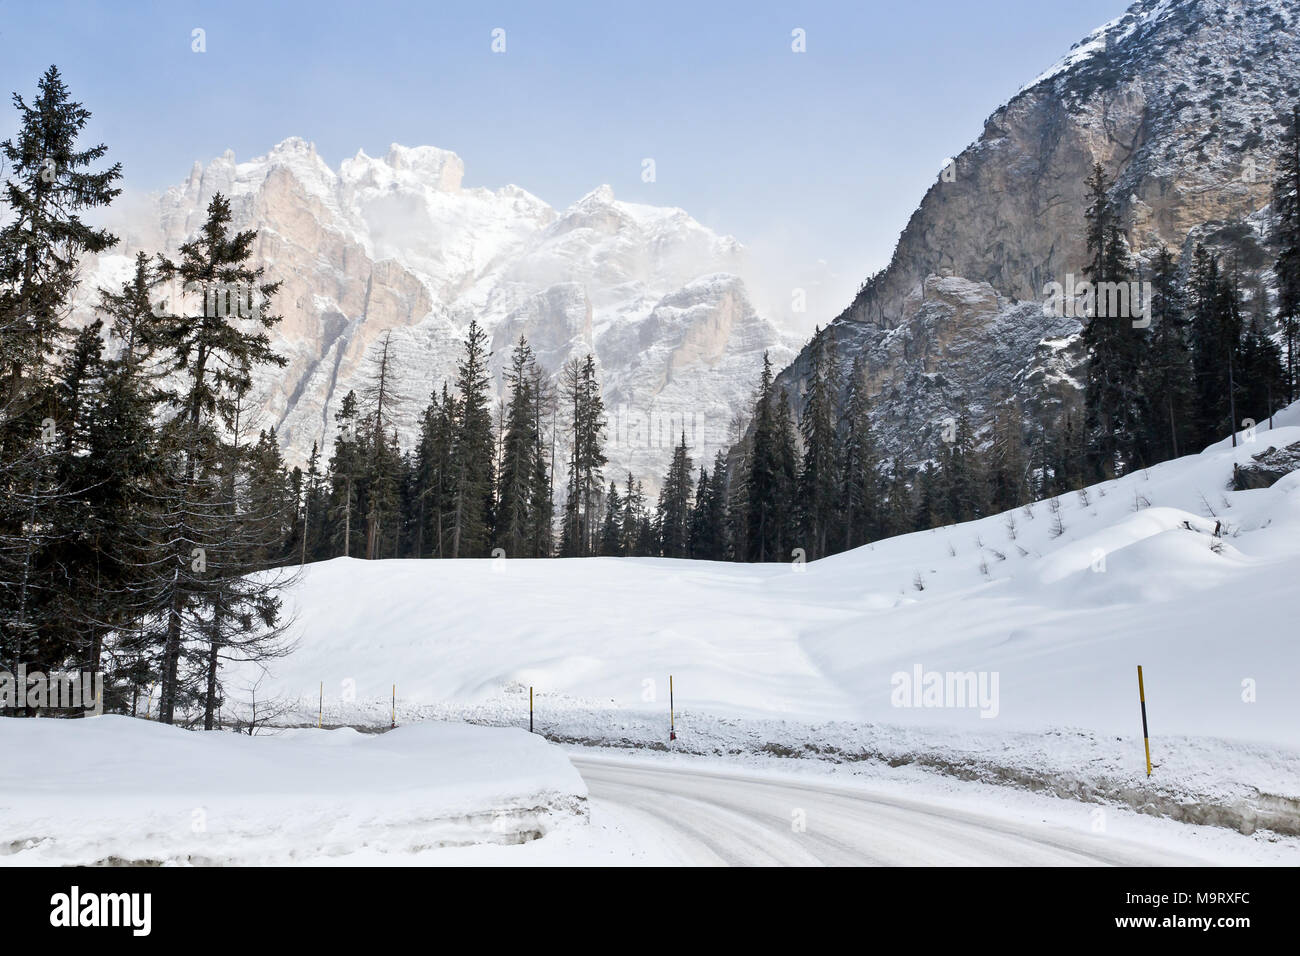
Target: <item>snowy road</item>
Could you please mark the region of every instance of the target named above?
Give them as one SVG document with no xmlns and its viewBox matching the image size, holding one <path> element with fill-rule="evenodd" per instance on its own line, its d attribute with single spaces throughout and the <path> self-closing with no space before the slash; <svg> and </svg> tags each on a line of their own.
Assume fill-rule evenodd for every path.
<svg viewBox="0 0 1300 956">
<path fill-rule="evenodd" d="M 835 783 L 637 763 L 571 758 L 587 783 L 594 806 L 611 810 L 645 839 L 656 839 L 673 862 L 689 865 L 1205 865 L 1209 860 L 1166 848 L 1061 827 L 998 818 L 908 798 L 893 797 Z"/>
</svg>

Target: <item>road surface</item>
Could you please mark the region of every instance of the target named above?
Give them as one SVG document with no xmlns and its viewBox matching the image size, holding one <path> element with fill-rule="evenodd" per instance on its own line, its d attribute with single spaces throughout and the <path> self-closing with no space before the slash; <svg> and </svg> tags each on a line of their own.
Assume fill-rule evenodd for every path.
<svg viewBox="0 0 1300 956">
<path fill-rule="evenodd" d="M 610 808 L 646 839 L 656 839 L 676 862 L 689 865 L 1124 865 L 1133 866 L 1202 865 L 1212 861 L 1168 849 L 1048 824 L 1028 823 L 961 810 L 918 799 L 889 796 L 830 782 L 694 769 L 687 766 L 586 758 L 575 754 L 570 757 L 588 785 L 593 805 Z"/>
</svg>

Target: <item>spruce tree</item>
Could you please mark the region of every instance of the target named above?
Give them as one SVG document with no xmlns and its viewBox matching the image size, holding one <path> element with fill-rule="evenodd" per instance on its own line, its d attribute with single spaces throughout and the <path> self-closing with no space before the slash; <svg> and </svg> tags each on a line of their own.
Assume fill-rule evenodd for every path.
<svg viewBox="0 0 1300 956">
<path fill-rule="evenodd" d="M 188 640 L 201 636 L 204 618 L 225 612 L 242 621 L 275 605 L 274 579 L 246 577 L 248 568 L 231 511 L 229 483 L 219 477 L 228 460 L 221 430 L 237 428 L 240 405 L 252 386 L 253 370 L 262 365 L 284 366 L 285 360 L 271 349 L 268 332 L 280 319 L 268 306 L 280 283 L 263 281 L 264 269 L 250 266 L 256 231 L 232 232 L 230 204 L 219 192 L 210 202 L 197 238 L 181 246 L 179 262 L 160 260 L 160 276 L 179 280 L 187 294 L 199 298 L 197 306 L 181 301 L 179 310 L 162 316 L 158 347 L 178 385 L 167 397 L 175 415 L 167 424 L 167 437 L 177 459 L 163 516 L 166 533 L 160 595 L 166 620 L 162 645 L 162 688 L 158 718 L 171 723 L 182 700 L 181 661 Z M 230 309 L 232 297 L 242 308 Z"/>
<path fill-rule="evenodd" d="M 605 510 L 600 539 L 599 554 L 603 556 L 617 557 L 622 555 L 621 525 L 622 500 L 615 482 L 611 480 L 605 501 Z"/>
<path fill-rule="evenodd" d="M 1197 415 L 1196 425 L 1193 430 L 1195 450 L 1214 442 L 1235 429 L 1232 412 L 1235 358 L 1240 336 L 1238 311 L 1231 283 L 1222 275 L 1219 260 L 1199 243 L 1194 252 L 1191 276 L 1191 339 Z"/>
<path fill-rule="evenodd" d="M 798 526 L 797 496 L 798 490 L 798 472 L 797 427 L 791 407 L 788 391 L 784 386 L 777 397 L 774 419 L 775 424 L 777 493 L 776 503 L 777 519 L 777 535 L 773 560 L 785 561 L 793 557 L 793 549 L 797 546 Z"/>
<path fill-rule="evenodd" d="M 521 336 L 513 352 L 505 377 L 508 395 L 498 489 L 496 542 L 502 546 L 508 556 L 526 556 L 530 550 L 530 538 L 535 522 L 533 514 L 537 470 L 535 458 L 539 451 L 535 402 L 533 394 L 535 360 L 526 340 Z"/>
<path fill-rule="evenodd" d="M 57 402 L 55 378 L 61 351 L 71 337 L 62 322 L 70 304 L 80 257 L 110 249 L 118 240 L 108 231 L 91 227 L 81 219 L 84 212 L 108 205 L 119 193 L 120 165 L 97 171 L 92 169 L 108 152 L 103 144 L 83 149 L 78 140 L 92 114 L 71 98 L 57 68 L 51 65 L 38 82 L 37 96 L 30 104 L 16 92 L 12 99 L 19 116 L 17 135 L 0 144 L 8 175 L 4 185 L 5 215 L 0 225 L 0 662 L 12 668 L 24 662 L 54 669 L 74 650 L 61 645 L 56 602 L 62 572 L 51 550 L 68 545 L 74 532 L 75 490 L 60 481 L 68 476 L 68 431 L 74 426 Z"/>
<path fill-rule="evenodd" d="M 620 553 L 626 556 L 643 556 L 639 548 L 639 535 L 644 509 L 644 496 L 640 482 L 635 481 L 630 471 L 626 478 L 625 490 L 622 499 L 622 511 L 619 522 L 620 530 Z"/>
<path fill-rule="evenodd" d="M 1144 406 L 1149 413 L 1141 439 L 1147 461 L 1153 463 L 1176 457 L 1188 451 L 1188 437 L 1195 420 L 1193 382 L 1186 301 L 1177 262 L 1169 250 L 1161 246 L 1155 257 L 1152 279 L 1152 324 L 1142 380 Z"/>
<path fill-rule="evenodd" d="M 823 557 L 829 552 L 829 538 L 838 513 L 837 498 L 839 479 L 836 457 L 837 438 L 831 367 L 826 355 L 826 337 L 818 334 L 814 339 L 807 397 L 799 423 L 803 452 L 797 479 L 796 503 L 799 527 L 798 540 L 803 543 L 809 560 Z"/>
<path fill-rule="evenodd" d="M 841 522 L 843 535 L 841 546 L 843 550 L 859 547 L 879 537 L 881 530 L 879 502 L 881 497 L 878 455 L 872 432 L 867 376 L 861 357 L 855 357 L 849 378 L 839 460 Z"/>
<path fill-rule="evenodd" d="M 599 522 L 595 513 L 594 501 L 603 484 L 602 468 L 608 462 L 602 448 L 606 420 L 593 356 L 589 354 L 582 360 L 574 360 L 566 365 L 563 384 L 565 404 L 569 412 L 569 450 L 567 491 L 562 531 L 561 553 L 565 556 L 585 556 L 594 552 Z"/>
<path fill-rule="evenodd" d="M 362 485 L 365 505 L 366 559 L 380 558 L 385 530 L 392 531 L 399 524 L 396 517 L 401 487 L 401 466 L 400 453 L 390 441 L 393 420 L 405 399 L 397 384 L 392 364 L 391 332 L 386 336 L 371 361 L 370 376 L 362 391 L 363 427 L 362 445 L 365 451 L 362 463 L 364 469 Z"/>
<path fill-rule="evenodd" d="M 773 402 L 773 373 L 769 355 L 764 353 L 762 369 L 753 407 L 753 424 L 743 480 L 746 500 L 745 517 L 745 550 L 738 560 L 764 562 L 779 559 L 780 525 L 783 517 L 778 507 L 781 498 L 778 425 Z"/>
<path fill-rule="evenodd" d="M 335 415 L 337 433 L 329 466 L 331 489 L 329 498 L 330 512 L 334 528 L 331 556 L 349 557 L 359 553 L 360 524 L 359 495 L 365 472 L 365 449 L 360 425 L 361 413 L 355 392 L 350 390 L 343 398 Z"/>
<path fill-rule="evenodd" d="M 1288 403 L 1296 399 L 1298 391 L 1296 345 L 1300 335 L 1300 106 L 1292 106 L 1289 124 L 1283 137 L 1273 189 L 1273 211 L 1275 218 L 1271 237 L 1279 252 L 1274 265 L 1278 292 L 1278 317 L 1282 325 L 1285 366 L 1285 396 Z"/>
<path fill-rule="evenodd" d="M 675 449 L 669 470 L 662 485 L 657 508 L 657 523 L 661 537 L 661 552 L 664 557 L 679 558 L 689 557 L 692 496 L 691 478 L 693 463 L 688 451 L 684 430 L 679 444 Z"/>
<path fill-rule="evenodd" d="M 706 551 L 704 556 L 709 560 L 722 561 L 734 556 L 729 534 L 731 526 L 729 508 L 731 484 L 727 454 L 720 449 L 716 454 L 709 479 L 705 520 L 706 533 L 704 537 Z"/>
<path fill-rule="evenodd" d="M 711 559 L 712 553 L 710 518 L 710 483 L 707 468 L 701 465 L 694 496 L 694 504 L 691 510 L 689 526 L 688 557 L 695 559 Z"/>
<path fill-rule="evenodd" d="M 1127 315 L 1112 315 L 1110 297 L 1102 294 L 1104 284 L 1128 285 L 1133 276 L 1119 215 L 1108 195 L 1111 184 L 1098 163 L 1087 181 L 1090 202 L 1085 215 L 1088 261 L 1084 271 L 1094 290 L 1092 314 L 1084 326 L 1082 338 L 1089 351 L 1085 376 L 1085 402 L 1092 477 L 1100 479 L 1123 472 L 1134 460 L 1141 419 L 1138 356 L 1140 351 L 1142 330 L 1132 328 L 1133 302 Z"/>
<path fill-rule="evenodd" d="M 452 441 L 451 516 L 451 540 L 450 557 L 486 557 L 489 552 L 493 523 L 494 476 L 493 471 L 494 441 L 488 390 L 487 362 L 490 356 L 487 346 L 487 336 L 475 320 L 471 320 L 465 342 L 465 353 L 457 371 L 456 387 L 459 394 Z"/>
<path fill-rule="evenodd" d="M 995 513 L 1010 510 L 1030 500 L 1028 469 L 1021 410 L 1017 402 L 1006 402 L 995 408 L 992 425 L 992 435 L 987 457 L 988 498 L 990 512 Z"/>
</svg>

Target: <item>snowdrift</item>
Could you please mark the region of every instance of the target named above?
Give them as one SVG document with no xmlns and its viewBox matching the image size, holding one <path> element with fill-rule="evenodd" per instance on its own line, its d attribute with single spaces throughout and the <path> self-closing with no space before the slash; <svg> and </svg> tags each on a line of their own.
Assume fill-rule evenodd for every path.
<svg viewBox="0 0 1300 956">
<path fill-rule="evenodd" d="M 271 736 L 191 732 L 142 720 L 106 716 L 84 720 L 0 719 L 0 751 L 25 758 L 11 764 L 0 790 L 0 819 L 4 820 L 0 865 L 319 863 L 364 850 L 371 861 L 437 847 L 526 842 L 586 813 L 586 785 L 559 749 L 526 731 L 432 722 L 375 735 L 352 730 L 287 730 Z"/>
</svg>

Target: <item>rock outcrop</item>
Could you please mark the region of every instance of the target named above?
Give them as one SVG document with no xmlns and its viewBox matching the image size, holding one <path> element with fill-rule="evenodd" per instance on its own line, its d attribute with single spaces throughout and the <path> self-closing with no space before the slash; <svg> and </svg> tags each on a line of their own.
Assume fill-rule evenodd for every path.
<svg viewBox="0 0 1300 956">
<path fill-rule="evenodd" d="M 1163 244 L 1184 255 L 1200 239 L 1266 264 L 1261 241 L 1280 135 L 1300 94 L 1300 1 L 1286 0 L 1142 0 L 1078 44 L 1069 55 L 988 117 L 983 134 L 939 173 L 902 234 L 888 268 L 867 280 L 850 306 L 823 330 L 845 363 L 861 354 L 879 391 L 875 413 L 887 446 L 916 461 L 932 453 L 930 438 L 940 421 L 968 407 L 979 424 L 992 401 L 1015 396 L 1031 415 L 1053 408 L 1077 386 L 1079 322 L 1042 315 L 1045 284 L 1083 274 L 1085 181 L 1094 162 L 1115 182 L 1112 195 L 1124 220 L 1131 247 L 1141 261 Z M 795 396 L 802 392 L 811 355 L 807 347 L 780 378 Z"/>
</svg>

